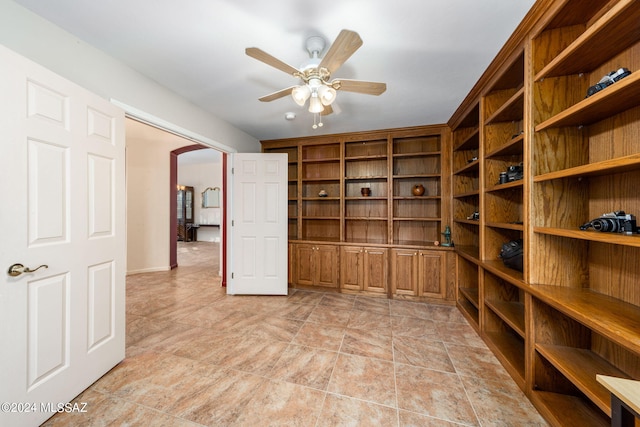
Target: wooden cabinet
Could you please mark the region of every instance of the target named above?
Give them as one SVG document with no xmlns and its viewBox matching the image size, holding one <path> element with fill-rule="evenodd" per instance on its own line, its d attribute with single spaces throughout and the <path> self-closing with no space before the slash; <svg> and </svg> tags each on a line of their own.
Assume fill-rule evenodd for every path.
<svg viewBox="0 0 640 427">
<path fill-rule="evenodd" d="M 268 141 L 262 141 L 263 151 L 285 153 L 289 155 L 289 240 L 304 252 L 304 243 L 316 247 L 315 241 L 340 247 L 342 269 L 338 272 L 340 289 L 388 295 L 389 285 L 389 250 L 405 248 L 415 251 L 427 250 L 452 252 L 452 248 L 437 247 L 434 242 L 441 240 L 445 225 L 450 224 L 450 177 L 449 150 L 445 149 L 450 143 L 450 132 L 446 125 L 431 125 L 406 128 Z M 313 277 L 313 269 L 310 264 L 311 252 L 294 256 L 294 285 L 332 286 Z M 455 292 L 443 292 L 436 285 L 423 287 L 427 292 L 413 292 L 416 297 L 426 296 L 453 299 Z M 418 184 L 424 188 L 424 194 L 416 195 L 412 190 Z M 444 273 L 439 273 L 443 283 L 447 283 Z"/>
<path fill-rule="evenodd" d="M 296 266 L 294 270 L 296 275 L 296 283 L 301 285 L 320 286 L 330 288 L 338 288 L 339 258 L 339 247 L 334 245 L 316 244 L 294 244 Z"/>
<path fill-rule="evenodd" d="M 196 228 L 194 226 L 194 188 L 190 186 L 178 186 L 177 197 L 177 235 L 178 241 L 190 242 L 197 240 Z"/>
<path fill-rule="evenodd" d="M 340 288 L 356 291 L 364 291 L 382 294 L 387 294 L 388 288 L 388 280 L 389 250 L 384 248 L 353 246 L 342 246 L 340 256 Z"/>
<path fill-rule="evenodd" d="M 393 249 L 391 252 L 391 293 L 400 296 L 417 296 L 442 299 L 445 296 L 446 290 L 445 254 L 443 252 L 423 250 Z"/>
</svg>

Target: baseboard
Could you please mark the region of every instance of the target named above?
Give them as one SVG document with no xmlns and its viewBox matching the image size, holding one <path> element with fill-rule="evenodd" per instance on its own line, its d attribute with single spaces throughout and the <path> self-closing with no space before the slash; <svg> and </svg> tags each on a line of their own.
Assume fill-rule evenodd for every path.
<svg viewBox="0 0 640 427">
<path fill-rule="evenodd" d="M 126 276 L 138 274 L 144 273 L 159 272 L 169 271 L 172 268 L 168 267 L 158 267 L 143 269 L 127 271 Z"/>
</svg>

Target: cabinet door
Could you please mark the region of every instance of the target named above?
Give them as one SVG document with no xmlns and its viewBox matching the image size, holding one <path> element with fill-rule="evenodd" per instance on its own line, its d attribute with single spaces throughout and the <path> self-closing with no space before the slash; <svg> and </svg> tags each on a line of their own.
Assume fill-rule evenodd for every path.
<svg viewBox="0 0 640 427">
<path fill-rule="evenodd" d="M 394 249 L 392 251 L 391 274 L 392 272 L 391 290 L 393 294 L 417 296 L 418 294 L 418 250 Z"/>
<path fill-rule="evenodd" d="M 320 286 L 336 288 L 338 287 L 339 258 L 339 250 L 338 246 L 330 245 L 316 245 L 315 248 L 314 261 L 315 285 Z"/>
<path fill-rule="evenodd" d="M 438 252 L 424 251 L 420 251 L 418 275 L 420 284 L 419 291 L 422 296 L 441 298 L 445 297 L 445 274 L 443 270 L 444 266 L 443 258 L 443 254 Z"/>
<path fill-rule="evenodd" d="M 341 248 L 340 259 L 340 287 L 343 289 L 362 290 L 364 285 L 364 276 L 365 272 L 363 258 L 364 253 L 362 247 L 344 246 Z"/>
<path fill-rule="evenodd" d="M 388 289 L 388 254 L 389 250 L 385 248 L 366 248 L 364 251 L 364 284 L 363 289 L 366 291 L 386 294 Z"/>
<path fill-rule="evenodd" d="M 296 264 L 294 269 L 295 275 L 295 283 L 301 285 L 314 285 L 314 268 L 313 263 L 315 252 L 314 246 L 307 244 L 295 244 L 295 258 Z"/>
</svg>

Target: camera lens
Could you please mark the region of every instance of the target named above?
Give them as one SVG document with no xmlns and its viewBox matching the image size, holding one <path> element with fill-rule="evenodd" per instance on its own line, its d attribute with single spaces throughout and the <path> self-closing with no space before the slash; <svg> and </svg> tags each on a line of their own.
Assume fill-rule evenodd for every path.
<svg viewBox="0 0 640 427">
<path fill-rule="evenodd" d="M 595 230 L 605 232 L 619 232 L 619 224 L 617 219 L 603 218 L 597 218 L 592 221 L 592 225 Z"/>
</svg>

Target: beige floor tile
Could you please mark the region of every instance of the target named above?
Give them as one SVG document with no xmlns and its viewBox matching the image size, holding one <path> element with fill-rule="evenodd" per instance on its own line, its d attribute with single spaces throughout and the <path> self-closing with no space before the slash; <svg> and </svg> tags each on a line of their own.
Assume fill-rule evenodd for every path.
<svg viewBox="0 0 640 427">
<path fill-rule="evenodd" d="M 431 320 L 402 316 L 390 316 L 392 332 L 394 336 L 404 336 L 418 338 L 423 338 L 431 340 L 435 340 L 439 339 L 439 335 L 436 323 Z"/>
<path fill-rule="evenodd" d="M 385 298 L 373 297 L 357 296 L 354 303 L 354 309 L 364 311 L 386 315 L 390 315 L 389 299 Z"/>
<path fill-rule="evenodd" d="M 393 361 L 393 354 L 392 339 L 391 335 L 381 334 L 375 329 L 370 330 L 354 329 L 346 328 L 343 341 L 340 351 L 345 353 L 386 360 Z"/>
<path fill-rule="evenodd" d="M 442 371 L 451 372 L 455 372 L 454 366 L 443 343 L 439 341 L 432 341 L 421 338 L 405 337 L 393 337 L 393 342 L 394 362 L 399 363 L 422 367 Z"/>
<path fill-rule="evenodd" d="M 343 309 L 335 308 L 328 306 L 318 305 L 312 312 L 307 319 L 308 322 L 311 322 L 335 326 L 346 327 L 349 321 L 351 311 Z"/>
<path fill-rule="evenodd" d="M 298 426 L 303 427 L 315 425 L 320 413 L 320 405 L 324 397 L 324 392 L 286 382 L 272 380 L 264 382 L 261 387 L 254 390 L 254 396 L 244 409 L 234 425 L 252 427 L 265 427 Z"/>
<path fill-rule="evenodd" d="M 428 312 L 425 306 L 425 304 L 416 302 L 399 300 L 390 300 L 389 302 L 391 315 L 396 316 L 403 316 L 420 318 L 427 319 L 428 317 Z"/>
<path fill-rule="evenodd" d="M 512 381 L 492 380 L 470 377 L 461 377 L 470 400 L 474 407 L 482 426 L 500 427 L 515 426 L 543 427 L 548 425 L 526 398 L 519 388 Z"/>
<path fill-rule="evenodd" d="M 402 427 L 460 427 L 461 424 L 451 422 L 403 410 L 399 410 L 399 426 Z"/>
<path fill-rule="evenodd" d="M 330 392 L 396 408 L 396 400 L 395 385 L 392 362 L 360 356 L 340 354 L 337 361 L 327 390 Z"/>
<path fill-rule="evenodd" d="M 484 426 L 544 426 L 544 422 L 482 341 L 454 306 L 364 296 L 290 289 L 288 297 L 228 296 L 217 278 L 219 245 L 199 242 L 179 244 L 179 268 L 165 272 L 138 274 L 127 277 L 127 338 L 126 359 L 91 386 L 75 400 L 88 402 L 88 414 L 59 414 L 51 418 L 44 426 L 176 426 L 181 427 L 214 426 L 424 426 L 441 427 L 480 424 Z"/>
<path fill-rule="evenodd" d="M 338 353 L 317 348 L 295 345 L 290 345 L 283 353 L 274 367 L 268 375 L 272 379 L 280 380 L 297 384 L 321 390 L 326 390 Z"/>
<path fill-rule="evenodd" d="M 506 381 L 510 381 L 511 378 L 491 351 L 485 348 L 481 348 L 445 343 L 446 348 L 457 373 L 462 376 L 467 376 L 490 379 L 496 379 Z"/>
<path fill-rule="evenodd" d="M 460 379 L 456 374 L 438 371 L 419 367 L 400 364 L 395 364 L 396 376 L 398 408 L 444 420 L 469 425 L 479 425 L 472 407 L 466 396 L 465 390 Z"/>
<path fill-rule="evenodd" d="M 299 345 L 321 348 L 326 350 L 337 351 L 339 350 L 343 340 L 345 328 L 336 326 L 324 325 L 319 323 L 305 322 L 299 330 L 292 342 Z"/>
<path fill-rule="evenodd" d="M 339 426 L 343 427 L 372 426 L 396 426 L 398 422 L 397 410 L 393 408 L 338 395 L 328 394 L 326 398 L 316 427 L 334 427 Z"/>
</svg>

